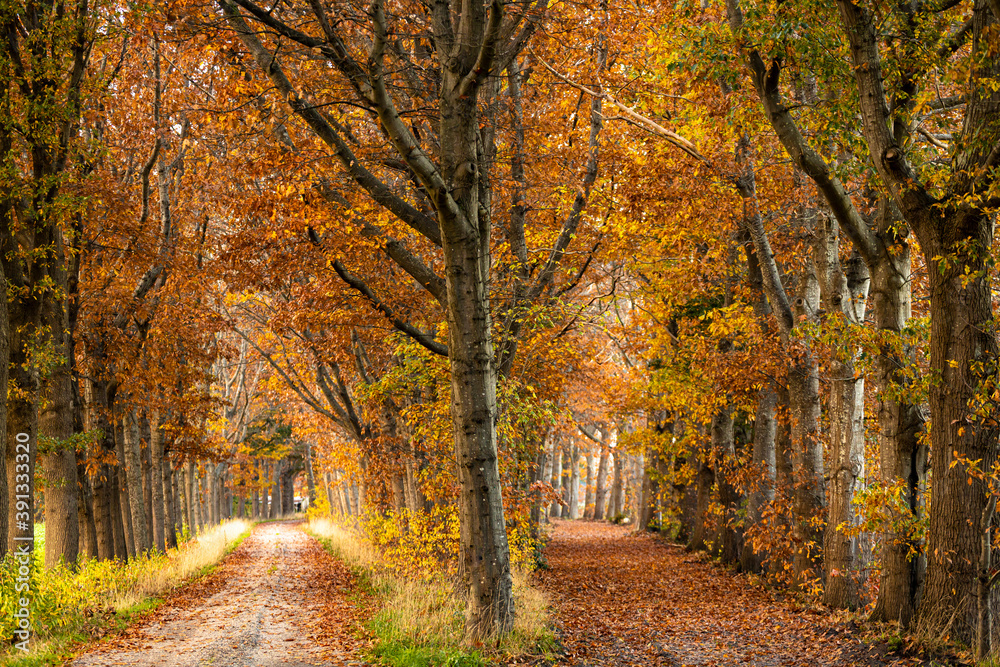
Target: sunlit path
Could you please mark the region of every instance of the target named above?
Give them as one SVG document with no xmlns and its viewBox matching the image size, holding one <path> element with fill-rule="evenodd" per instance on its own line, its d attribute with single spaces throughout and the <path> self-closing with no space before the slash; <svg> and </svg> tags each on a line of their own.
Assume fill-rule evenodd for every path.
<svg viewBox="0 0 1000 667">
<path fill-rule="evenodd" d="M 119 637 L 70 663 L 75 667 L 118 665 L 177 667 L 207 665 L 239 667 L 316 665 L 339 666 L 366 664 L 358 655 L 362 644 L 353 634 L 354 607 L 349 598 L 351 576 L 344 565 L 331 557 L 295 523 L 279 522 L 257 525 L 242 545 L 211 575 L 169 597 L 161 608 Z"/>
</svg>

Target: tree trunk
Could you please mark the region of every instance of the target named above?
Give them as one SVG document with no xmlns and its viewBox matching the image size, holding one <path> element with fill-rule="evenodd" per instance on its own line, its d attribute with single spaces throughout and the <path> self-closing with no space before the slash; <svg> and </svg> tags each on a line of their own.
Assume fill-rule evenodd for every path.
<svg viewBox="0 0 1000 667">
<path fill-rule="evenodd" d="M 623 475 L 623 471 L 625 464 L 624 452 L 616 450 L 610 459 L 613 466 L 613 479 L 609 514 L 609 518 L 613 521 L 618 521 L 624 515 L 623 506 L 623 486 L 624 482 Z"/>
<path fill-rule="evenodd" d="M 112 560 L 116 555 L 116 547 L 114 527 L 114 515 L 112 509 L 112 496 L 111 489 L 112 467 L 104 462 L 95 474 L 92 485 L 94 518 L 97 556 L 100 560 Z"/>
<path fill-rule="evenodd" d="M 280 478 L 281 469 L 283 464 L 283 459 L 270 464 L 270 472 L 273 476 L 268 518 L 273 519 L 280 517 L 281 513 Z"/>
<path fill-rule="evenodd" d="M 165 501 L 164 503 L 166 542 L 167 548 L 177 548 L 177 535 L 179 531 L 179 503 L 177 478 L 168 455 L 165 453 L 161 468 Z"/>
<path fill-rule="evenodd" d="M 607 492 L 608 468 L 609 467 L 610 451 L 607 446 L 602 446 L 598 465 L 595 488 L 594 509 L 593 518 L 599 521 L 605 519 Z"/>
<path fill-rule="evenodd" d="M 724 564 L 739 563 L 743 542 L 743 530 L 738 526 L 742 497 L 738 491 L 733 480 L 736 474 L 736 456 L 732 407 L 726 405 L 717 409 L 712 419 L 711 428 L 712 448 L 716 456 L 716 461 L 719 502 L 723 509 L 722 523 L 719 527 L 720 538 L 718 548 L 721 559 Z"/>
<path fill-rule="evenodd" d="M 581 453 L 578 445 L 572 444 L 569 451 L 570 472 L 569 485 L 569 495 L 567 499 L 569 506 L 569 518 L 576 521 L 580 516 L 580 457 Z"/>
<path fill-rule="evenodd" d="M 92 559 L 100 558 L 98 549 L 97 526 L 95 519 L 95 510 L 96 500 L 90 480 L 85 468 L 83 455 L 77 455 L 77 478 L 79 482 L 78 524 L 80 528 L 79 533 L 79 554 Z"/>
<path fill-rule="evenodd" d="M 764 509 L 774 498 L 774 488 L 776 472 L 776 412 L 777 394 L 771 386 L 766 386 L 758 392 L 758 401 L 755 413 L 752 461 L 752 481 L 748 498 L 747 513 L 747 527 L 754 527 L 760 524 Z M 761 573 L 764 555 L 755 550 L 751 540 L 747 539 L 744 543 L 741 556 L 741 566 L 745 572 Z"/>
<path fill-rule="evenodd" d="M 592 519 L 594 515 L 594 497 L 596 469 L 595 471 L 596 460 L 591 446 L 586 453 L 586 477 L 584 483 L 585 487 L 583 507 L 584 509 L 583 514 L 584 518 Z"/>
<path fill-rule="evenodd" d="M 44 408 L 39 414 L 38 423 L 39 433 L 55 440 L 54 449 L 39 458 L 46 484 L 44 500 L 46 529 L 45 550 L 45 567 L 51 568 L 61 561 L 74 566 L 79 552 L 80 532 L 78 483 L 78 474 L 75 448 L 70 440 L 74 432 L 72 405 L 73 401 L 72 378 L 68 362 L 62 361 L 55 368 L 46 382 Z M 49 324 L 56 330 L 64 330 L 65 324 L 61 307 L 55 322 Z M 56 348 L 66 355 L 65 344 Z"/>
<path fill-rule="evenodd" d="M 390 475 L 390 482 L 392 497 L 393 508 L 398 515 L 406 506 L 406 496 L 404 472 L 401 470 Z"/>
<path fill-rule="evenodd" d="M 541 482 L 545 479 L 544 473 L 548 457 L 543 441 L 539 447 L 535 459 L 530 468 L 529 487 Z M 542 522 L 544 514 L 542 507 L 542 493 L 539 488 L 538 490 L 531 492 L 531 505 L 530 516 L 531 528 L 534 534 L 536 534 Z"/>
<path fill-rule="evenodd" d="M 166 477 L 163 461 L 163 432 L 160 426 L 160 415 L 158 410 L 152 410 L 149 417 L 150 436 L 149 441 L 151 503 L 154 548 L 162 552 L 166 552 L 167 544 L 167 529 L 169 513 L 164 492 Z"/>
<path fill-rule="evenodd" d="M 152 497 L 152 474 L 151 455 L 149 443 L 149 424 L 145 416 L 137 416 L 136 420 L 138 428 L 138 433 L 137 445 L 139 449 L 142 486 L 143 507 L 149 539 L 149 549 L 155 549 L 154 536 L 154 509 Z"/>
<path fill-rule="evenodd" d="M 926 552 L 928 556 L 927 571 L 919 615 L 934 627 L 944 627 L 951 617 L 951 637 L 969 645 L 975 640 L 977 577 L 982 532 L 981 517 L 990 495 L 985 482 L 967 472 L 966 465 L 955 457 L 978 462 L 981 470 L 990 470 L 997 458 L 997 431 L 994 420 L 988 419 L 978 423 L 970 418 L 969 406 L 975 403 L 977 390 L 996 373 L 998 350 L 994 332 L 990 283 L 988 277 L 969 280 L 962 270 L 967 266 L 972 275 L 989 275 L 984 263 L 985 254 L 976 249 L 971 253 L 957 245 L 942 247 L 921 235 L 921 244 L 928 267 L 934 267 L 951 251 L 958 255 L 956 265 L 928 272 L 931 285 L 931 368 L 941 371 L 941 380 L 930 387 L 931 449 L 934 453 L 930 521 Z M 954 220 L 949 230 L 968 225 L 968 220 Z M 983 248 L 989 248 L 990 237 L 977 239 Z M 981 226 L 991 231 L 989 224 Z"/>
<path fill-rule="evenodd" d="M 119 464 L 117 470 L 119 503 L 122 525 L 122 532 L 129 559 L 136 558 L 136 543 L 133 522 L 133 512 L 130 500 L 130 481 L 127 471 L 125 439 L 124 431 L 126 430 L 125 421 L 123 417 L 121 426 L 116 427 L 114 435 L 116 444 Z"/>
<path fill-rule="evenodd" d="M 563 464 L 564 452 L 557 439 L 553 443 L 553 452 L 554 462 L 552 468 L 551 486 L 553 487 L 556 497 L 560 499 L 564 497 L 563 468 Z M 562 503 L 556 502 L 551 505 L 551 516 L 558 518 L 562 517 L 564 513 L 564 507 Z"/>
<path fill-rule="evenodd" d="M 702 453 L 697 463 L 696 488 L 696 509 L 690 537 L 686 549 L 690 551 L 702 551 L 707 550 L 708 546 L 707 542 L 708 536 L 706 521 L 712 496 L 712 489 L 715 482 L 715 473 L 711 463 L 707 458 L 707 454 Z"/>
<path fill-rule="evenodd" d="M 313 467 L 311 445 L 307 444 L 305 462 L 307 477 L 308 499 L 310 507 L 316 501 L 316 490 L 315 475 Z M 405 466 L 404 468 L 404 476 L 405 474 Z"/>
<path fill-rule="evenodd" d="M 37 370 L 31 369 L 26 353 L 28 341 L 23 339 L 24 335 L 12 330 L 10 341 L 10 380 L 11 384 L 6 403 L 7 413 L 6 446 L 8 496 L 1 501 L 8 503 L 7 530 L 4 540 L 7 552 L 13 552 L 20 544 L 14 537 L 31 536 L 36 513 L 35 496 L 36 465 L 38 445 L 38 383 Z M 58 466 L 61 472 L 64 466 Z"/>
<path fill-rule="evenodd" d="M 134 550 L 137 556 L 152 548 L 152 542 L 148 524 L 143 491 L 143 476 L 137 418 L 133 411 L 129 411 L 123 418 L 123 445 L 125 466 L 128 488 L 128 505 L 130 513 Z"/>
<path fill-rule="evenodd" d="M 195 461 L 189 457 L 186 463 L 186 473 L 185 477 L 187 504 L 187 518 L 189 534 L 192 537 L 197 534 L 198 523 L 197 522 L 197 497 L 196 493 L 197 489 Z"/>
<path fill-rule="evenodd" d="M 902 392 L 898 390 L 907 382 L 903 373 L 906 364 L 905 355 L 912 355 L 912 351 L 898 351 L 889 343 L 881 348 L 877 361 L 875 382 L 877 387 L 880 466 L 883 483 L 903 482 L 901 514 L 888 523 L 881 540 L 881 570 L 877 600 L 871 619 L 884 622 L 898 622 L 904 627 L 908 626 L 915 612 L 926 563 L 922 544 L 914 544 L 906 529 L 894 530 L 894 525 L 907 526 L 922 519 L 925 510 L 923 502 L 928 464 L 928 449 L 919 442 L 925 421 L 918 405 L 897 398 Z M 888 213 L 889 203 L 883 199 L 880 203 L 880 233 L 891 242 L 884 244 L 894 250 L 883 252 L 878 263 L 872 267 L 873 310 L 877 328 L 898 334 L 906 326 L 911 314 L 911 265 L 909 244 L 894 233 L 896 219 Z"/>
<path fill-rule="evenodd" d="M 852 504 L 856 484 L 864 469 L 864 379 L 854 369 L 855 350 L 847 349 L 835 356 L 830 365 L 830 396 L 828 405 L 829 433 L 829 498 L 824 540 L 824 603 L 831 607 L 855 609 L 860 601 L 855 576 L 858 539 L 846 533 L 857 523 Z M 839 249 L 839 227 L 835 218 L 821 214 L 817 228 L 814 256 L 825 310 L 836 319 L 830 323 L 835 327 L 863 325 L 869 280 L 868 271 L 856 250 L 842 268 Z"/>
</svg>

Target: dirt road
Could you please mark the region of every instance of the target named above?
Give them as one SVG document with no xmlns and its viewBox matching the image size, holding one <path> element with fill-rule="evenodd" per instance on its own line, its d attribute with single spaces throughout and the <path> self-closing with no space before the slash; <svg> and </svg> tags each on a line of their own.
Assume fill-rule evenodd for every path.
<svg viewBox="0 0 1000 667">
<path fill-rule="evenodd" d="M 561 664 L 594 667 L 666 666 L 843 667 L 902 664 L 883 657 L 884 647 L 869 647 L 823 612 L 796 611 L 757 586 L 681 549 L 622 527 L 596 522 L 556 522 L 554 538 L 545 551 L 551 569 L 537 573 L 538 580 L 550 599 L 567 654 Z"/>
<path fill-rule="evenodd" d="M 126 665 L 138 667 L 243 667 L 358 666 L 366 664 L 360 656 L 363 640 L 357 639 L 352 627 L 358 616 L 350 591 L 351 575 L 341 562 L 331 557 L 295 523 L 279 522 L 258 525 L 238 549 L 211 575 L 171 594 L 160 608 L 121 635 L 69 663 L 75 667 Z"/>
</svg>

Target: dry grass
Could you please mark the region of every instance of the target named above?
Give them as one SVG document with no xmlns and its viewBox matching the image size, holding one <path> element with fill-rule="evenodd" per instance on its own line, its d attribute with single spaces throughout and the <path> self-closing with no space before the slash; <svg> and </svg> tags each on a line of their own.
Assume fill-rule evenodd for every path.
<svg viewBox="0 0 1000 667">
<path fill-rule="evenodd" d="M 194 577 L 207 571 L 235 547 L 239 538 L 250 530 L 251 522 L 236 520 L 214 527 L 166 554 L 150 552 L 128 562 L 87 560 L 74 569 L 61 565 L 48 569 L 44 569 L 42 550 L 35 548 L 36 568 L 32 586 L 33 599 L 31 617 L 34 630 L 32 651 L 26 655 L 9 647 L 0 647 L 0 666 L 33 667 L 62 664 L 76 645 L 94 635 L 125 626 L 135 616 L 156 607 L 156 597 Z M 0 566 L 0 637 L 13 637 L 14 580 L 12 574 L 13 560 L 7 559 Z"/>
<path fill-rule="evenodd" d="M 311 533 L 327 541 L 339 556 L 353 568 L 361 571 L 381 600 L 383 607 L 371 624 L 374 632 L 382 641 L 403 643 L 415 646 L 452 647 L 457 648 L 464 646 L 466 602 L 457 594 L 454 583 L 441 576 L 408 577 L 387 567 L 371 544 L 364 539 L 359 531 L 342 526 L 325 518 L 310 521 Z M 501 638 L 496 651 L 505 655 L 512 656 L 534 653 L 552 637 L 548 602 L 540 591 L 530 586 L 526 572 L 514 572 L 515 625 L 511 633 Z"/>
<path fill-rule="evenodd" d="M 133 607 L 147 598 L 157 595 L 182 583 L 193 576 L 218 563 L 231 549 L 239 537 L 251 528 L 251 522 L 238 518 L 213 527 L 182 545 L 178 550 L 168 552 L 165 562 L 155 559 L 137 561 L 141 569 L 132 577 L 122 580 L 128 588 L 110 591 L 111 606 L 117 611 Z"/>
</svg>

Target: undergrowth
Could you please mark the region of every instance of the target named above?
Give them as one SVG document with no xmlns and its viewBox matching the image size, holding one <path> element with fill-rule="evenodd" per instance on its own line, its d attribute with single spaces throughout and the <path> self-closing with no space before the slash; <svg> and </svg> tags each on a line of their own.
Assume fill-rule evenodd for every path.
<svg viewBox="0 0 1000 667">
<path fill-rule="evenodd" d="M 364 591 L 378 599 L 379 611 L 364 624 L 375 640 L 371 658 L 391 667 L 484 667 L 513 657 L 549 653 L 556 644 L 550 628 L 547 602 L 541 593 L 530 586 L 524 573 L 516 572 L 514 578 L 515 628 L 494 646 L 471 647 L 464 640 L 466 602 L 457 595 L 450 576 L 442 572 L 402 570 L 389 564 L 358 532 L 343 527 L 326 518 L 312 518 L 309 531 L 328 551 L 348 564 Z"/>
<path fill-rule="evenodd" d="M 31 586 L 32 595 L 30 609 L 32 626 L 31 651 L 25 653 L 11 646 L 10 638 L 14 637 L 13 611 L 19 593 L 15 594 L 15 563 L 9 558 L 0 563 L 0 641 L 0 667 L 41 667 L 63 663 L 80 643 L 121 631 L 140 617 L 156 609 L 162 602 L 160 595 L 184 583 L 211 573 L 222 559 L 236 548 L 249 533 L 252 524 L 243 520 L 234 520 L 218 526 L 166 553 L 149 552 L 128 562 L 87 560 L 81 562 L 76 570 L 62 564 L 46 571 L 41 545 L 36 545 Z"/>
</svg>

